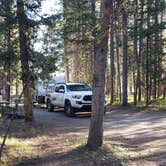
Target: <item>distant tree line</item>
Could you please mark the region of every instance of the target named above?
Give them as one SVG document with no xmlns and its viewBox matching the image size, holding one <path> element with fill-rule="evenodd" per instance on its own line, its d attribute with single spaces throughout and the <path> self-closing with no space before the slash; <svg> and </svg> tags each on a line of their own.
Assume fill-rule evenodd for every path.
<svg viewBox="0 0 166 166">
<path fill-rule="evenodd" d="M 128 105 L 128 96 L 132 96 L 134 104 L 136 105 L 138 101 L 144 100 L 147 106 L 152 101 L 162 96 L 165 97 L 166 89 L 165 85 L 166 83 L 165 47 L 164 49 L 165 39 L 164 32 L 166 24 L 165 23 L 165 0 L 135 0 L 127 1 L 111 0 L 110 7 L 109 38 L 109 49 L 107 55 L 106 84 L 106 91 L 108 96 L 110 96 L 110 103 L 120 103 L 124 105 Z M 64 22 L 64 60 L 66 72 L 66 76 L 69 81 L 85 81 L 92 84 L 92 77 L 93 55 L 96 50 L 93 45 L 96 39 L 95 37 L 99 25 L 98 21 L 100 14 L 100 1 L 95 1 L 81 0 L 83 1 L 73 0 L 69 1 L 63 0 L 63 4 L 64 10 L 63 14 Z"/>
<path fill-rule="evenodd" d="M 91 150 L 97 150 L 103 143 L 103 120 L 104 108 L 105 90 L 110 99 L 110 104 L 117 102 L 124 106 L 128 106 L 128 101 L 129 95 L 133 97 L 134 105 L 136 105 L 139 101 L 144 100 L 147 107 L 150 102 L 160 97 L 165 98 L 166 88 L 166 68 L 165 59 L 166 59 L 164 47 L 165 41 L 164 31 L 166 26 L 165 21 L 165 0 L 103 0 L 99 1 L 95 0 L 81 0 L 70 0 L 72 1 L 63 0 L 64 38 L 64 58 L 67 80 L 72 81 L 78 81 L 83 80 L 92 84 L 93 90 L 92 109 L 91 120 L 87 145 Z"/>
<path fill-rule="evenodd" d="M 92 114 L 89 135 L 87 145 L 90 149 L 96 149 L 102 145 L 103 141 L 103 119 L 105 99 L 105 93 L 109 98 L 110 104 L 119 103 L 124 106 L 128 105 L 129 99 L 132 95 L 134 105 L 141 101 L 145 101 L 146 107 L 152 101 L 160 97 L 165 98 L 166 92 L 166 60 L 165 35 L 166 19 L 165 0 L 69 0 L 60 0 L 63 7 L 63 12 L 59 14 L 47 15 L 39 15 L 42 1 L 40 0 L 27 1 L 23 0 L 0 0 L 0 86 L 3 90 L 3 99 L 10 101 L 11 86 L 15 84 L 17 96 L 18 94 L 18 80 L 22 80 L 24 100 L 24 108 L 27 121 L 33 121 L 32 99 L 34 83 L 38 77 L 45 78 L 49 76 L 49 73 L 54 72 L 58 66 L 64 67 L 66 75 L 66 80 L 70 82 L 86 82 L 92 85 L 93 92 L 92 107 Z M 35 44 L 42 42 L 41 50 L 36 50 Z M 40 39 L 39 31 L 43 25 L 45 29 Z"/>
<path fill-rule="evenodd" d="M 11 95 L 11 87 L 15 87 L 15 93 L 18 98 L 21 92 L 19 91 L 20 79 L 22 80 L 22 84 L 24 97 L 24 105 L 26 116 L 26 120 L 29 121 L 33 120 L 32 103 L 32 99 L 35 80 L 39 77 L 42 78 L 47 78 L 51 72 L 54 72 L 57 68 L 58 65 L 55 63 L 59 60 L 60 53 L 58 53 L 57 48 L 59 43 L 58 39 L 52 46 L 52 42 L 54 39 L 50 29 L 51 29 L 53 20 L 59 19 L 55 15 L 49 16 L 46 15 L 45 17 L 39 15 L 40 10 L 42 1 L 41 0 L 29 1 L 19 0 L 15 1 L 9 0 L 0 0 L 0 58 L 0 87 L 2 94 L 2 99 L 5 100 L 10 101 Z M 38 34 L 41 25 L 44 26 L 44 33 L 40 39 Z M 35 47 L 35 43 L 41 44 L 40 50 Z"/>
</svg>

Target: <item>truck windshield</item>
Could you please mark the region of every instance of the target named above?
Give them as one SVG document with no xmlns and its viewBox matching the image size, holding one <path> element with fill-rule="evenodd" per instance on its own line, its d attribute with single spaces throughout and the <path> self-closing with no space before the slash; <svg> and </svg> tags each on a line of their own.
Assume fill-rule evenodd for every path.
<svg viewBox="0 0 166 166">
<path fill-rule="evenodd" d="M 88 85 L 84 84 L 86 85 L 80 84 L 76 85 L 67 85 L 67 91 L 91 91 L 91 89 Z"/>
</svg>

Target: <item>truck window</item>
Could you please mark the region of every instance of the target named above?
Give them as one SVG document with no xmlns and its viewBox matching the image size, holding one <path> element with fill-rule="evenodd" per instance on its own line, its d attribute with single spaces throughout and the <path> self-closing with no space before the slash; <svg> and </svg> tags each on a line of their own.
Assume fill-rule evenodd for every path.
<svg viewBox="0 0 166 166">
<path fill-rule="evenodd" d="M 63 85 L 59 86 L 55 88 L 55 92 L 57 92 L 57 93 L 61 91 L 59 90 L 64 90 L 65 92 L 65 89 Z"/>
<path fill-rule="evenodd" d="M 73 91 L 91 91 L 91 90 L 90 86 L 89 86 L 85 84 L 76 84 L 74 85 L 67 85 L 67 91 L 70 91 L 68 92 Z"/>
</svg>

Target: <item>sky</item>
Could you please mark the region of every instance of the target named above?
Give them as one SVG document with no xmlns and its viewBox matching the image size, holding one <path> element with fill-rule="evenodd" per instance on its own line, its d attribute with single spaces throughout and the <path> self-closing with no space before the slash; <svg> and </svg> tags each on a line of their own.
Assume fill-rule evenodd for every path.
<svg viewBox="0 0 166 166">
<path fill-rule="evenodd" d="M 62 8 L 60 6 L 60 0 L 44 0 L 42 3 L 42 9 L 41 13 L 44 14 L 50 14 L 50 15 L 56 12 L 56 13 L 60 11 Z"/>
<path fill-rule="evenodd" d="M 58 13 L 62 11 L 62 7 L 60 5 L 60 0 L 43 0 L 41 10 L 42 11 L 38 14 L 42 16 L 45 14 L 47 14 L 49 17 L 49 15 Z M 42 46 L 42 43 L 40 42 L 36 43 L 35 44 L 35 48 L 37 51 L 41 50 Z M 40 29 L 39 34 L 38 32 L 39 38 L 40 38 L 45 30 L 45 26 L 42 26 L 41 24 Z"/>
<path fill-rule="evenodd" d="M 45 14 L 50 15 L 54 14 L 59 13 L 62 11 L 62 8 L 60 4 L 60 0 L 43 0 L 42 5 L 42 6 L 41 10 L 40 15 L 44 15 Z M 39 42 L 35 44 L 36 51 L 37 49 L 38 51 L 41 50 L 42 46 L 43 43 Z M 45 28 L 44 26 L 40 26 L 41 30 L 41 33 L 40 31 L 38 35 L 40 35 L 38 36 L 42 35 L 42 30 L 43 32 Z M 57 74 L 55 75 L 63 75 L 65 74 L 61 71 L 59 71 L 55 73 Z"/>
</svg>

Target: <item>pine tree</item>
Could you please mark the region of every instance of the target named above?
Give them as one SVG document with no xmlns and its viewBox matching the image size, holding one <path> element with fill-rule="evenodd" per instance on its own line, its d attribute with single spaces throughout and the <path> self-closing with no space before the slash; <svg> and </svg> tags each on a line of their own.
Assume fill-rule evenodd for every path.
<svg viewBox="0 0 166 166">
<path fill-rule="evenodd" d="M 93 150 L 95 150 L 102 146 L 103 142 L 103 117 L 104 113 L 105 91 L 105 80 L 106 62 L 108 50 L 108 37 L 109 31 L 110 11 L 110 1 L 108 0 L 101 0 L 101 15 L 99 28 L 97 32 L 96 41 L 96 52 L 94 56 L 94 61 L 93 82 L 93 90 L 92 109 L 92 113 L 90 127 L 87 145 L 87 147 Z"/>
<path fill-rule="evenodd" d="M 127 30 L 128 20 L 128 14 L 126 10 L 125 5 L 124 5 L 122 9 L 122 16 L 123 28 L 122 26 L 123 30 L 122 28 L 123 34 L 123 94 L 122 105 L 125 106 L 128 104 L 128 34 Z"/>
<path fill-rule="evenodd" d="M 17 13 L 19 29 L 19 36 L 20 50 L 20 54 L 22 73 L 22 79 L 23 85 L 24 91 L 23 89 L 24 99 L 24 106 L 26 121 L 32 121 L 34 120 L 32 106 L 32 94 L 31 90 L 32 86 L 32 77 L 29 65 L 30 56 L 28 48 L 28 40 L 29 42 L 28 35 L 29 26 L 28 28 L 28 22 L 27 15 L 26 17 L 24 6 L 25 8 L 25 2 L 22 0 L 17 0 Z"/>
</svg>

